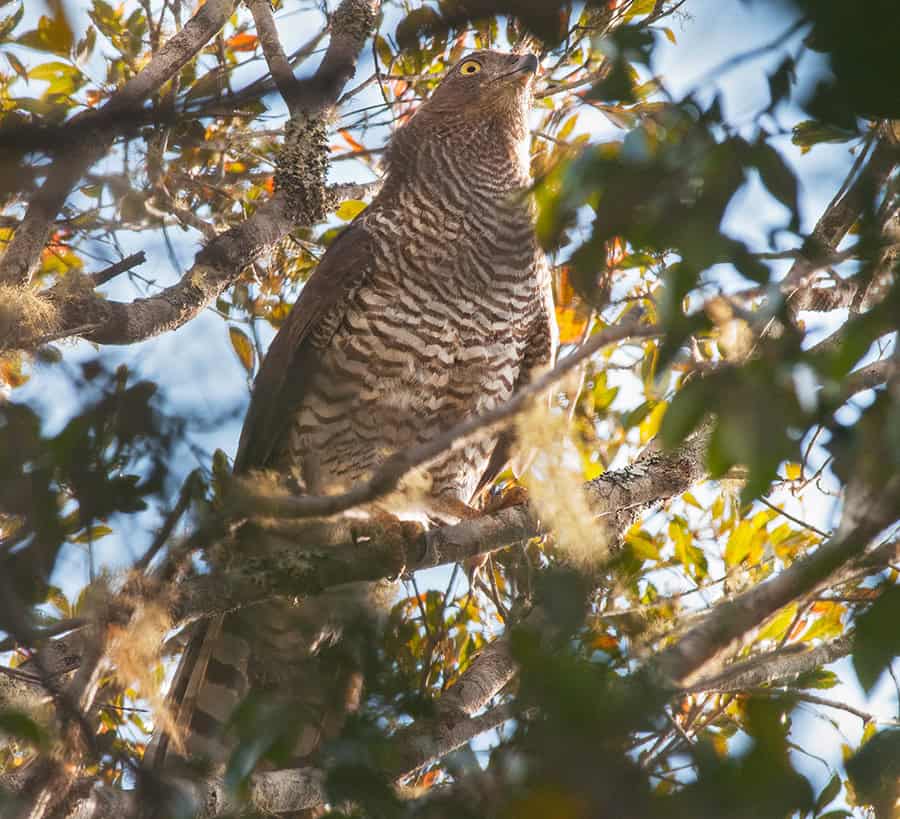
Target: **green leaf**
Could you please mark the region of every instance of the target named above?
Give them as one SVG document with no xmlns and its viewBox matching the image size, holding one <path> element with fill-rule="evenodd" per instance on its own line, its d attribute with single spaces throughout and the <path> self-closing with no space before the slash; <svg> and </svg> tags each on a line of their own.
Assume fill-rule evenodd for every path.
<svg viewBox="0 0 900 819">
<path fill-rule="evenodd" d="M 19 6 L 19 8 L 12 14 L 4 18 L 0 23 L 0 41 L 7 39 L 8 35 L 12 32 L 21 20 L 24 12 L 24 6 Z M 9 54 L 6 55 L 9 59 Z"/>
<path fill-rule="evenodd" d="M 25 741 L 36 746 L 41 746 L 45 743 L 46 737 L 44 731 L 29 717 L 25 714 L 17 711 L 5 710 L 0 710 L 0 733 Z"/>
<path fill-rule="evenodd" d="M 609 387 L 607 381 L 607 376 L 605 372 L 594 375 L 594 386 L 592 392 L 592 397 L 594 405 L 594 411 L 600 413 L 608 409 L 618 395 L 619 387 Z"/>
<path fill-rule="evenodd" d="M 641 560 L 658 560 L 660 555 L 659 546 L 651 539 L 643 534 L 639 534 L 630 536 L 626 538 L 627 545 L 630 546 L 632 551 L 637 558 Z"/>
<path fill-rule="evenodd" d="M 900 630 L 896 627 L 900 619 L 900 587 L 887 589 L 869 608 L 857 618 L 853 652 L 853 664 L 861 685 L 868 693 L 872 689 L 887 666 L 896 656 L 900 655 Z"/>
<path fill-rule="evenodd" d="M 393 53 L 389 44 L 385 38 L 377 34 L 374 39 L 374 44 L 379 58 L 383 64 L 384 67 L 390 66 L 393 59 Z"/>
<path fill-rule="evenodd" d="M 122 12 L 118 12 L 109 4 L 101 0 L 94 0 L 92 9 L 89 13 L 89 15 L 101 33 L 110 39 L 114 38 L 122 33 L 123 29 L 122 16 Z"/>
<path fill-rule="evenodd" d="M 185 96 L 185 100 L 194 100 L 200 98 L 210 97 L 220 93 L 223 86 L 224 79 L 224 75 L 222 71 L 219 67 L 215 67 L 199 78 L 193 84 L 188 90 Z"/>
<path fill-rule="evenodd" d="M 344 221 L 351 221 L 366 208 L 366 203 L 359 200 L 344 200 L 335 211 L 337 216 Z"/>
<path fill-rule="evenodd" d="M 622 420 L 622 424 L 624 428 L 629 429 L 641 423 L 650 413 L 657 402 L 649 400 L 643 402 L 624 416 Z"/>
<path fill-rule="evenodd" d="M 765 142 L 759 142 L 753 149 L 753 163 L 760 175 L 764 184 L 771 194 L 791 211 L 791 220 L 790 229 L 795 230 L 799 228 L 798 206 L 798 184 L 796 176 L 777 150 Z"/>
<path fill-rule="evenodd" d="M 56 61 L 52 61 L 37 66 L 29 71 L 29 78 L 44 81 L 49 83 L 46 93 L 50 95 L 57 95 L 69 96 L 84 84 L 84 77 L 80 71 L 72 65 Z"/>
<path fill-rule="evenodd" d="M 826 690 L 835 687 L 839 681 L 835 672 L 823 669 L 809 672 L 802 674 L 789 685 L 792 687 L 803 689 L 815 689 Z"/>
<path fill-rule="evenodd" d="M 28 77 L 27 69 L 15 55 L 11 53 L 6 53 L 5 55 L 10 65 L 19 77 L 27 81 Z"/>
<path fill-rule="evenodd" d="M 866 804 L 879 803 L 885 806 L 884 816 L 893 815 L 887 809 L 893 808 L 896 798 L 896 784 L 900 775 L 900 729 L 890 729 L 879 732 L 863 745 L 860 749 L 846 764 L 846 769 L 859 802 Z"/>
<path fill-rule="evenodd" d="M 816 800 L 814 811 L 817 814 L 835 799 L 840 792 L 841 788 L 841 777 L 836 773 L 824 788 Z"/>
<path fill-rule="evenodd" d="M 792 133 L 792 143 L 800 147 L 803 153 L 808 152 L 813 145 L 824 143 L 843 143 L 859 136 L 855 133 L 838 127 L 813 120 L 807 120 L 795 126 Z"/>
<path fill-rule="evenodd" d="M 69 56 L 74 42 L 74 36 L 65 14 L 60 0 L 50 0 L 50 5 L 54 13 L 54 17 L 41 16 L 37 29 L 27 32 L 19 37 L 17 42 L 21 44 L 38 50 L 51 52 L 63 56 Z"/>
<path fill-rule="evenodd" d="M 698 426 L 708 409 L 706 382 L 698 378 L 685 385 L 674 397 L 662 421 L 660 429 L 660 436 L 665 447 L 672 448 L 678 445 Z"/>
</svg>

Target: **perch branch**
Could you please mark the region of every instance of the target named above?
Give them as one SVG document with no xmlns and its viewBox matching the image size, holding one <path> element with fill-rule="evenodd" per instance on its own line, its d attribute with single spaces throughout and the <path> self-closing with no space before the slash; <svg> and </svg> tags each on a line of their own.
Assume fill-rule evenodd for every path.
<svg viewBox="0 0 900 819">
<path fill-rule="evenodd" d="M 31 200 L 24 217 L 0 261 L 0 283 L 25 285 L 30 282 L 50 234 L 51 228 L 68 195 L 86 171 L 108 152 L 113 136 L 105 125 L 110 117 L 140 108 L 143 102 L 188 63 L 225 24 L 237 5 L 236 0 L 208 0 L 187 23 L 162 46 L 143 69 L 120 89 L 99 109 L 85 111 L 68 124 L 69 129 L 76 124 L 86 128 L 85 137 L 56 159 L 47 170 L 44 183 Z"/>
</svg>

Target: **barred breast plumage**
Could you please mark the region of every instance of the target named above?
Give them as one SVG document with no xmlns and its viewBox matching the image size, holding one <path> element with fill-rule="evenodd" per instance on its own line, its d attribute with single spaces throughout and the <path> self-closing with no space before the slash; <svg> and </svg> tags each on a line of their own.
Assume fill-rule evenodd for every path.
<svg viewBox="0 0 900 819">
<path fill-rule="evenodd" d="M 321 352 L 315 375 L 292 419 L 290 434 L 275 450 L 274 468 L 293 468 L 307 491 L 319 493 L 344 488 L 360 479 L 390 453 L 422 442 L 458 422 L 507 400 L 528 369 L 550 358 L 552 342 L 547 315 L 548 271 L 534 239 L 532 215 L 522 191 L 528 183 L 528 170 L 515 144 L 475 133 L 467 135 L 474 160 L 466 167 L 439 142 L 427 143 L 413 160 L 428 171 L 405 175 L 380 196 L 359 223 L 372 240 L 372 258 L 364 275 L 326 315 L 311 343 Z M 484 473 L 494 442 L 484 438 L 440 458 L 429 466 L 434 499 L 452 498 L 469 503 Z"/>
<path fill-rule="evenodd" d="M 478 51 L 458 63 L 409 123 L 397 131 L 388 149 L 386 182 L 377 198 L 331 245 L 272 344 L 256 381 L 235 464 L 238 473 L 263 468 L 291 475 L 304 493 L 334 492 L 361 480 L 391 453 L 427 440 L 455 424 L 505 401 L 537 368 L 551 363 L 556 343 L 548 267 L 535 239 L 529 198 L 528 117 L 536 57 Z M 188 750 L 217 756 L 209 738 L 250 684 L 289 687 L 294 701 L 323 704 L 334 687 L 300 660 L 319 644 L 308 624 L 316 619 L 309 600 L 298 610 L 283 606 L 253 607 L 212 623 L 191 643 L 173 684 L 180 720 L 190 723 Z M 390 511 L 448 519 L 464 514 L 478 488 L 504 467 L 506 442 L 484 437 L 441 456 L 426 467 L 432 483 L 420 508 L 410 510 L 404 493 L 384 503 Z M 347 609 L 349 597 L 320 600 L 324 610 Z"/>
</svg>

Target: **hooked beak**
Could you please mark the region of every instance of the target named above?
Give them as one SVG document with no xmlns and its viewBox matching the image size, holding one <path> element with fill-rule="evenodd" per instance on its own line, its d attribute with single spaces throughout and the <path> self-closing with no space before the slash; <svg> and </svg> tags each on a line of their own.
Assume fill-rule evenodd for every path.
<svg viewBox="0 0 900 819">
<path fill-rule="evenodd" d="M 533 75 L 537 73 L 540 64 L 536 55 L 529 53 L 522 57 L 516 70 L 516 73 L 528 73 Z"/>
</svg>

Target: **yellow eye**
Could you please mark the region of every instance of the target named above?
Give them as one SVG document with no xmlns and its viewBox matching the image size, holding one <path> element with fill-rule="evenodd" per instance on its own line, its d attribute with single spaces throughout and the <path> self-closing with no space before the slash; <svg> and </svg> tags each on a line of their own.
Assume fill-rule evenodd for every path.
<svg viewBox="0 0 900 819">
<path fill-rule="evenodd" d="M 460 66 L 460 73 L 464 75 L 471 76 L 479 73 L 482 69 L 481 64 L 475 60 L 467 60 Z"/>
</svg>

